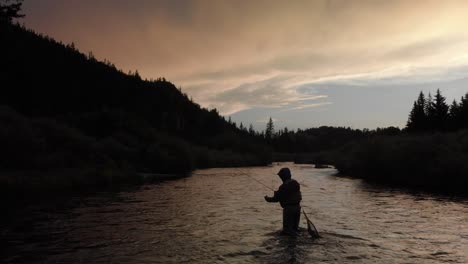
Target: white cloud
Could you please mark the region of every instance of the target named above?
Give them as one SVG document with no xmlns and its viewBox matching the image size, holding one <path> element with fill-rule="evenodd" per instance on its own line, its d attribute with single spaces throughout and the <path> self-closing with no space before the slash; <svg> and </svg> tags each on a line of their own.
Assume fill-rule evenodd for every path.
<svg viewBox="0 0 468 264">
<path fill-rule="evenodd" d="M 331 105 L 333 103 L 329 102 L 322 102 L 320 103 L 314 103 L 304 104 L 300 104 L 297 106 L 291 108 L 287 108 L 282 111 L 286 111 L 301 110 L 311 108 L 315 108 L 327 105 Z"/>
<path fill-rule="evenodd" d="M 297 91 L 298 86 L 292 78 L 280 76 L 250 83 L 246 83 L 232 89 L 221 92 L 216 94 L 211 97 L 204 99 L 212 105 L 217 107 L 220 113 L 228 115 L 234 113 L 247 109 L 262 107 L 277 108 L 288 107 L 300 104 L 302 105 L 304 101 L 316 100 L 326 98 L 326 95 L 310 94 L 301 93 Z M 295 85 L 292 87 L 289 85 Z"/>
</svg>

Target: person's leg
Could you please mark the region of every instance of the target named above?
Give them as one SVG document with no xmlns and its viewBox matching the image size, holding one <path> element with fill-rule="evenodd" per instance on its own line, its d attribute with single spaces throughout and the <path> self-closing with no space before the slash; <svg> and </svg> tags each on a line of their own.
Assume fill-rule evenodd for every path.
<svg viewBox="0 0 468 264">
<path fill-rule="evenodd" d="M 283 233 L 291 235 L 294 235 L 296 230 L 294 227 L 296 219 L 295 212 L 294 208 L 289 207 L 285 207 L 283 210 Z"/>
<path fill-rule="evenodd" d="M 301 214 L 301 208 L 302 207 L 298 206 L 297 207 L 295 210 L 294 214 L 294 218 L 293 227 L 295 231 L 299 230 L 299 226 Z"/>
<path fill-rule="evenodd" d="M 285 231 L 288 230 L 289 223 L 288 222 L 288 212 L 286 208 L 283 208 L 283 232 L 287 232 Z"/>
</svg>

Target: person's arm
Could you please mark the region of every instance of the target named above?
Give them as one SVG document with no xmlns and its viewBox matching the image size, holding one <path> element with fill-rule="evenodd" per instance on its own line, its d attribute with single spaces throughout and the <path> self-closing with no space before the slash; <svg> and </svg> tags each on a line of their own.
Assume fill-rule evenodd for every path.
<svg viewBox="0 0 468 264">
<path fill-rule="evenodd" d="M 279 191 L 275 191 L 273 197 L 266 196 L 264 197 L 267 202 L 272 202 L 270 203 L 278 202 L 280 201 L 282 192 L 282 188 L 281 187 L 277 190 Z"/>
<path fill-rule="evenodd" d="M 275 194 L 271 197 L 267 196 L 264 196 L 264 199 L 268 202 L 272 203 L 274 202 L 278 202 L 279 200 L 277 198 L 276 192 L 273 193 Z"/>
</svg>

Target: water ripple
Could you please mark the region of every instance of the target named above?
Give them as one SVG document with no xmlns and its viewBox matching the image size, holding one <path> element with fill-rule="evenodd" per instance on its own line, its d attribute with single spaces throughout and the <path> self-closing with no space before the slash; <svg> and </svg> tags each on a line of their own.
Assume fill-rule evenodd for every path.
<svg viewBox="0 0 468 264">
<path fill-rule="evenodd" d="M 312 240 L 304 229 L 305 223 L 302 218 L 302 233 L 297 237 L 280 236 L 281 210 L 278 205 L 265 203 L 262 196 L 272 193 L 239 172 L 247 173 L 273 188 L 281 183 L 275 174 L 280 166 L 240 169 L 211 169 L 197 171 L 189 178 L 141 187 L 136 190 L 114 194 L 104 193 L 90 197 L 77 199 L 72 206 L 56 207 L 48 205 L 19 210 L 2 222 L 0 231 L 2 251 L 0 257 L 0 263 L 278 263 L 468 263 L 466 248 L 468 241 L 468 202 L 448 197 L 406 193 L 395 189 L 387 191 L 353 179 L 335 177 L 333 169 L 318 170 L 308 166 L 289 164 L 296 179 L 303 184 L 303 206 L 321 233 L 321 239 Z"/>
</svg>

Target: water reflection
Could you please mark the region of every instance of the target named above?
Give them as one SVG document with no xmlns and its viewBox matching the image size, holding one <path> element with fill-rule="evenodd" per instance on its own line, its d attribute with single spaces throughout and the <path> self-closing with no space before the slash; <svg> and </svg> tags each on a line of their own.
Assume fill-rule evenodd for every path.
<svg viewBox="0 0 468 264">
<path fill-rule="evenodd" d="M 447 197 L 422 194 L 415 195 L 395 190 L 387 191 L 364 184 L 358 180 L 333 177 L 334 169 L 317 170 L 312 167 L 288 164 L 292 169 L 294 177 L 303 184 L 303 206 L 323 237 L 314 241 L 303 231 L 299 237 L 281 236 L 281 208 L 277 205 L 265 203 L 263 196 L 271 191 L 240 174 L 238 169 L 213 169 L 196 171 L 192 177 L 156 185 L 144 186 L 135 191 L 99 195 L 79 200 L 72 206 L 61 208 L 39 207 L 26 209 L 11 221 L 2 222 L 1 237 L 3 251 L 0 256 L 1 263 L 239 263 L 339 263 L 347 262 L 378 263 L 467 263 L 466 248 L 468 241 L 468 203 L 463 200 L 453 200 Z M 242 169 L 274 189 L 281 182 L 276 175 L 279 166 Z M 302 218 L 302 228 L 307 226 Z"/>
</svg>

